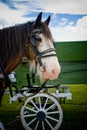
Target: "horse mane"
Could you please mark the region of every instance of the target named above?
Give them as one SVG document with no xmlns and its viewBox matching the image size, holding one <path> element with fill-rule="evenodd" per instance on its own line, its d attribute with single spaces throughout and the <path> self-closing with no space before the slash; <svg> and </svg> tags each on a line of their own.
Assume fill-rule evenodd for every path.
<svg viewBox="0 0 87 130">
<path fill-rule="evenodd" d="M 2 52 L 5 51 L 9 53 L 9 50 L 11 50 L 15 53 L 16 52 L 20 50 L 18 50 L 20 45 L 23 43 L 25 43 L 26 30 L 26 26 L 25 25 L 27 24 L 22 24 L 20 25 L 16 25 L 12 27 L 8 27 L 1 30 L 0 31 L 0 47 L 2 48 Z"/>
<path fill-rule="evenodd" d="M 16 25 L 12 27 L 8 27 L 1 30 L 0 31 L 0 57 L 3 63 L 4 68 L 6 68 L 7 65 L 8 67 L 9 61 L 10 60 L 15 59 L 16 62 L 17 58 L 19 59 L 19 56 L 21 61 L 24 53 L 24 51 L 23 53 L 25 44 L 27 41 L 26 42 L 27 37 L 26 39 L 27 35 L 27 24 L 19 24 L 21 25 Z M 28 24 L 29 25 L 30 25 L 29 21 Z"/>
</svg>

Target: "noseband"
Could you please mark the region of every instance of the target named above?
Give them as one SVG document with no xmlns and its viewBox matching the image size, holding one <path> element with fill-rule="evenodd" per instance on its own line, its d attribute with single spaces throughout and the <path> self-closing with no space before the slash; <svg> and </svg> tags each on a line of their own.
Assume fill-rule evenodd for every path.
<svg viewBox="0 0 87 130">
<path fill-rule="evenodd" d="M 39 66 L 43 66 L 44 69 L 44 65 L 42 63 L 41 59 L 44 58 L 48 57 L 57 56 L 56 54 L 49 54 L 50 52 L 54 52 L 55 50 L 55 48 L 50 48 L 45 50 L 41 52 L 39 52 L 36 46 L 36 36 L 35 38 L 36 34 L 40 34 L 43 32 L 39 29 L 32 31 L 29 33 L 29 39 L 32 45 L 33 46 L 26 45 L 25 47 L 25 51 L 27 49 L 32 51 L 34 59 L 37 60 L 35 61 L 41 65 Z M 29 59 L 31 58 L 29 57 L 28 57 Z"/>
</svg>

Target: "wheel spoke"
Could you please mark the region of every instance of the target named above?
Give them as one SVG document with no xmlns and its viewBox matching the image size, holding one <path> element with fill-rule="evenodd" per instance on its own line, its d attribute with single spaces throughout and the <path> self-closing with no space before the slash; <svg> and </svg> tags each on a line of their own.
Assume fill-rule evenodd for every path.
<svg viewBox="0 0 87 130">
<path fill-rule="evenodd" d="M 35 114 L 30 114 L 22 116 L 26 118 L 27 117 L 32 117 L 37 115 Z"/>
<path fill-rule="evenodd" d="M 39 122 L 39 120 L 36 124 L 35 129 L 36 130 L 37 130 Z"/>
<path fill-rule="evenodd" d="M 45 130 L 44 120 L 43 122 L 42 120 L 42 130 Z"/>
<path fill-rule="evenodd" d="M 36 104 L 35 104 L 33 100 L 31 100 L 31 102 L 38 111 L 39 109 Z"/>
<path fill-rule="evenodd" d="M 46 106 L 48 101 L 48 97 L 45 101 L 43 109 L 45 109 Z"/>
<path fill-rule="evenodd" d="M 45 120 L 51 129 L 53 129 L 53 128 L 49 121 L 47 119 Z"/>
<path fill-rule="evenodd" d="M 40 97 L 38 97 L 39 102 L 39 106 L 41 110 L 41 101 Z"/>
<path fill-rule="evenodd" d="M 27 124 L 28 126 L 33 123 L 36 119 L 36 117 L 33 119 Z"/>
<path fill-rule="evenodd" d="M 48 116 L 46 117 L 54 121 L 58 122 L 59 120 L 54 118 L 50 116 Z"/>
<path fill-rule="evenodd" d="M 31 111 L 36 113 L 37 111 L 26 106 L 25 108 Z"/>
<path fill-rule="evenodd" d="M 47 116 L 49 114 L 58 114 L 60 112 L 58 111 L 54 111 L 52 112 L 46 112 Z"/>
<path fill-rule="evenodd" d="M 55 103 L 53 104 L 49 107 L 46 109 L 46 113 L 49 109 L 52 109 L 55 105 Z"/>
</svg>

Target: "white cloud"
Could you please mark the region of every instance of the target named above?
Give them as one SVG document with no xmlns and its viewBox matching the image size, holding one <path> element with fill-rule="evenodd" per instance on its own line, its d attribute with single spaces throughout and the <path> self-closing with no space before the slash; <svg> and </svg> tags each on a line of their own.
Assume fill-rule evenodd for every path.
<svg viewBox="0 0 87 130">
<path fill-rule="evenodd" d="M 38 0 L 38 1 L 40 5 L 44 10 L 45 11 L 55 13 L 61 13 L 76 14 L 87 14 L 87 0 L 49 0 L 51 1 L 47 0 L 49 1 L 45 0 Z"/>
<path fill-rule="evenodd" d="M 20 23 L 24 23 L 24 22 L 32 19 L 28 17 L 28 18 L 22 16 L 26 13 L 24 12 L 27 12 L 29 10 L 27 6 L 27 9 L 25 5 L 23 5 L 19 4 L 19 5 L 15 3 L 14 4 L 17 9 L 14 10 L 9 8 L 6 4 L 0 2 L 0 24 L 1 22 L 0 27 L 1 29 L 3 26 L 7 27 L 5 26 L 10 26 Z"/>
<path fill-rule="evenodd" d="M 52 30 L 53 37 L 55 41 L 76 41 L 80 40 L 78 41 L 87 40 L 87 16 L 85 16 L 79 20 L 78 21 L 76 25 L 77 26 L 71 26 L 70 24 L 66 26 L 62 27 L 59 27 L 59 26 L 55 28 L 52 28 L 51 26 L 51 32 Z"/>
<path fill-rule="evenodd" d="M 8 27 L 10 24 L 10 26 L 15 24 L 24 22 L 30 20 L 32 20 L 32 18 L 26 18 L 22 16 L 25 14 L 29 14 L 29 12 L 35 11 L 35 12 L 39 11 L 50 12 L 55 14 L 56 13 L 60 13 L 77 14 L 87 14 L 87 9 L 86 4 L 87 6 L 87 0 L 49 0 L 51 1 L 43 0 L 36 0 L 32 1 L 32 0 L 31 1 L 25 0 L 24 1 L 14 0 L 12 1 L 8 0 L 9 4 L 15 5 L 13 6 L 16 8 L 18 8 L 14 10 L 10 8 L 5 4 L 1 2 L 0 3 L 0 24 L 2 20 L 3 22 L 2 26 L 6 26 L 7 23 Z M 37 8 L 42 8 L 42 10 L 38 10 Z M 63 24 L 65 22 L 64 19 L 63 22 L 60 23 Z M 56 15 L 53 16 L 56 17 Z M 25 3 L 22 3 L 23 2 Z"/>
<path fill-rule="evenodd" d="M 79 33 L 79 37 L 82 38 L 86 39 L 87 41 L 87 16 L 83 17 L 82 19 L 78 20 L 77 25 L 77 33 Z"/>
<path fill-rule="evenodd" d="M 74 24 L 74 21 L 71 21 L 67 24 L 71 26 Z"/>
<path fill-rule="evenodd" d="M 4 26 L 9 26 L 14 25 L 19 23 L 23 23 L 27 21 L 30 21 L 34 19 L 33 17 L 27 17 L 29 18 L 23 17 L 23 15 L 28 14 L 35 11 L 36 12 L 41 11 L 40 8 L 45 12 L 55 13 L 54 14 L 52 17 L 54 24 L 58 21 L 55 21 L 58 13 L 63 14 L 69 13 L 67 14 L 86 14 L 87 16 L 87 0 L 34 0 L 28 1 L 29 0 L 23 0 L 26 2 L 21 4 L 21 1 L 17 0 L 12 0 L 14 1 L 7 0 L 11 2 L 13 2 L 12 3 L 16 9 L 14 10 L 10 8 L 5 4 L 1 2 L 0 3 L 0 28 L 2 28 Z M 61 26 L 64 25 L 68 22 L 68 19 L 64 19 L 66 18 L 61 19 L 61 23 L 60 23 L 57 28 L 57 24 L 56 27 L 51 27 L 51 28 L 53 35 L 55 41 L 64 41 L 87 40 L 87 18 L 85 15 L 83 18 L 79 19 L 76 25 L 77 26 L 71 26 L 73 25 L 73 21 L 71 21 L 65 26 Z M 16 3 L 18 2 L 16 1 L 20 2 L 20 3 Z M 26 1 L 27 1 L 29 2 L 27 3 Z M 39 9 L 39 10 L 37 9 L 38 7 Z"/>
<path fill-rule="evenodd" d="M 68 19 L 64 18 L 63 17 L 60 21 L 59 25 L 61 26 L 65 25 L 68 21 Z"/>
</svg>

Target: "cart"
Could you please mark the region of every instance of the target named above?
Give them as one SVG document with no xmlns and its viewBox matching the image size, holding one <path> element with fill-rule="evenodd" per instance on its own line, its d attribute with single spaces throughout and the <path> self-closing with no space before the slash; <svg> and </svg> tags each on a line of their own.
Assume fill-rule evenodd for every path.
<svg viewBox="0 0 87 130">
<path fill-rule="evenodd" d="M 46 85 L 46 83 L 45 83 L 40 86 L 32 84 L 31 83 L 31 79 L 33 84 L 34 80 L 34 77 L 30 78 L 30 77 L 27 73 L 27 78 L 28 86 L 25 86 L 23 89 L 19 90 L 16 86 L 16 91 L 11 89 L 11 87 L 9 88 L 10 92 L 10 102 L 11 103 L 17 100 L 20 102 L 21 102 L 24 97 L 25 99 L 22 106 L 20 110 L 20 119 L 25 130 L 41 130 L 39 129 L 46 130 L 58 130 L 62 123 L 63 119 L 63 112 L 60 103 L 61 99 L 66 99 L 64 98 L 71 99 L 72 99 L 72 95 L 69 90 L 67 86 L 55 85 Z M 14 73 L 12 72 L 9 76 L 9 77 L 12 82 L 16 81 Z M 50 92 L 49 94 L 49 90 L 47 90 L 51 88 L 55 88 L 55 92 Z M 5 93 L 9 93 L 9 92 L 5 92 Z"/>
</svg>

